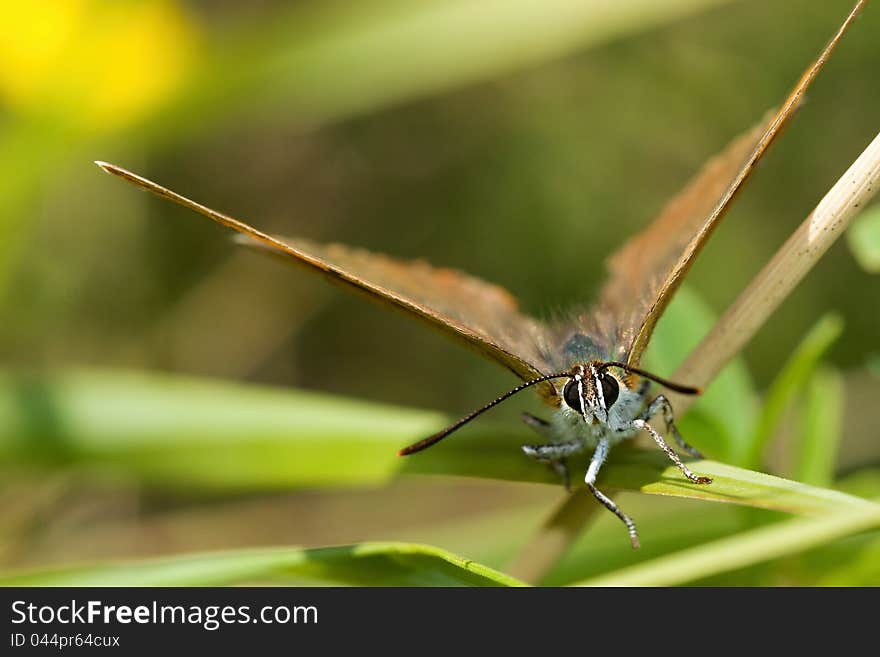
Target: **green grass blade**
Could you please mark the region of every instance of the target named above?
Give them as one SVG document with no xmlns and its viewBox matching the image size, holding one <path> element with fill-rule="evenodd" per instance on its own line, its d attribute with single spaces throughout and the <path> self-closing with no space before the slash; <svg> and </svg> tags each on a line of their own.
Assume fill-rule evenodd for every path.
<svg viewBox="0 0 880 657">
<path fill-rule="evenodd" d="M 870 503 L 860 498 L 836 491 L 817 487 L 712 461 L 696 461 L 688 464 L 694 472 L 714 478 L 711 485 L 697 485 L 688 481 L 675 466 L 666 466 L 667 461 L 663 454 L 632 449 L 632 453 L 623 455 L 608 472 L 605 478 L 607 485 L 620 490 L 638 491 L 644 493 L 730 503 L 746 506 L 799 514 L 813 515 L 849 508 L 861 508 Z"/>
<path fill-rule="evenodd" d="M 446 420 L 441 414 L 390 407 L 307 392 L 182 377 L 103 371 L 76 371 L 44 376 L 0 374 L 0 455 L 32 463 L 74 463 L 121 468 L 156 486 L 249 491 L 320 485 L 373 484 L 387 481 L 401 465 L 395 450 L 412 437 L 429 433 Z"/>
<path fill-rule="evenodd" d="M 852 534 L 880 527 L 880 504 L 866 503 L 860 507 L 814 518 L 789 520 L 743 533 L 594 578 L 579 582 L 577 586 L 668 586 L 688 582 L 800 552 Z"/>
<path fill-rule="evenodd" d="M 480 422 L 433 449 L 403 459 L 395 454 L 400 447 L 445 425 L 447 418 L 435 413 L 393 407 L 304 392 L 168 376 L 98 372 L 70 372 L 49 377 L 0 374 L 0 453 L 7 461 L 48 466 L 75 465 L 120 469 L 154 486 L 224 492 L 274 490 L 316 486 L 372 485 L 402 474 L 455 475 L 558 484 L 557 474 L 522 455 L 519 445 L 532 437 L 521 427 Z M 859 498 L 711 461 L 693 462 L 692 470 L 716 478 L 711 486 L 699 486 L 688 482 L 660 451 L 621 446 L 614 451 L 602 475 L 602 484 L 616 489 L 724 502 L 810 515 L 863 502 Z M 587 455 L 571 460 L 572 472 L 585 472 Z"/>
<path fill-rule="evenodd" d="M 488 567 L 434 547 L 407 543 L 365 543 L 354 545 L 308 549 L 284 548 L 256 549 L 191 555 L 52 570 L 5 574 L 0 577 L 0 586 L 205 586 L 247 584 L 284 584 L 386 586 L 524 586 L 522 582 Z"/>
<path fill-rule="evenodd" d="M 799 442 L 796 444 L 795 465 L 792 475 L 794 479 L 809 484 L 819 486 L 830 486 L 833 481 L 838 447 L 842 436 L 844 413 L 844 382 L 841 374 L 830 368 L 819 368 L 810 380 L 807 390 L 802 417 L 803 425 Z"/>
<path fill-rule="evenodd" d="M 843 320 L 838 316 L 830 313 L 823 316 L 810 330 L 792 354 L 766 394 L 763 410 L 760 416 L 751 442 L 747 444 L 744 460 L 746 467 L 757 469 L 761 467 L 766 450 L 786 411 L 792 401 L 803 389 L 817 367 L 821 358 L 838 338 L 843 331 Z"/>
</svg>

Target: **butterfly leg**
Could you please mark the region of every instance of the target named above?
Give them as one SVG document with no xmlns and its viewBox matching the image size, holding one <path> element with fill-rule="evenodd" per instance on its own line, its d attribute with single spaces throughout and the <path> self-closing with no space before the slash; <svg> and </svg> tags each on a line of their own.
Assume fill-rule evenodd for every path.
<svg viewBox="0 0 880 657">
<path fill-rule="evenodd" d="M 616 515 L 626 526 L 628 530 L 632 546 L 635 550 L 639 548 L 639 542 L 635 523 L 608 497 L 596 488 L 595 484 L 599 470 L 607 457 L 610 447 L 609 442 L 605 439 L 600 439 L 595 450 L 585 477 L 585 483 L 591 492 L 598 501 L 610 511 Z"/>
<path fill-rule="evenodd" d="M 582 450 L 584 445 L 579 441 L 571 441 L 573 442 L 547 444 L 541 445 L 523 445 L 522 449 L 525 454 L 539 462 L 549 464 L 560 475 L 567 491 L 571 491 L 569 474 L 566 462 L 567 457 Z"/>
<path fill-rule="evenodd" d="M 523 411 L 521 418 L 523 422 L 543 436 L 549 439 L 552 439 L 550 423 L 545 420 Z"/>
<path fill-rule="evenodd" d="M 695 458 L 702 459 L 703 457 L 701 453 L 685 441 L 679 432 L 675 424 L 671 405 L 667 398 L 661 394 L 654 399 L 640 416 L 641 420 L 648 421 L 658 413 L 662 411 L 667 430 L 671 432 L 677 444 L 686 452 Z"/>
<path fill-rule="evenodd" d="M 711 478 L 694 474 L 681 460 L 674 450 L 670 447 L 659 433 L 650 425 L 644 420 L 638 418 L 633 421 L 633 426 L 649 433 L 658 445 L 667 455 L 690 481 L 697 484 L 708 484 L 712 482 Z"/>
<path fill-rule="evenodd" d="M 566 461 L 567 457 L 582 450 L 583 446 L 580 440 L 560 443 L 553 443 L 542 445 L 523 445 L 522 449 L 525 454 L 537 461 L 551 465 L 563 481 L 566 490 L 570 492 L 570 479 Z M 523 421 L 543 436 L 552 440 L 549 423 L 528 413 L 523 413 Z"/>
</svg>

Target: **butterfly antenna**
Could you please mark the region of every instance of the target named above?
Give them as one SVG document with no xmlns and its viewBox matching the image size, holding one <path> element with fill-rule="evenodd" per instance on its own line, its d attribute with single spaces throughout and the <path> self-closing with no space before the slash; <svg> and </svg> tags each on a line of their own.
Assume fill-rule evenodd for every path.
<svg viewBox="0 0 880 657">
<path fill-rule="evenodd" d="M 398 452 L 399 456 L 406 456 L 423 450 L 437 443 L 483 413 L 523 390 L 532 386 L 553 379 L 571 377 L 570 371 L 543 376 L 526 382 L 516 387 L 457 421 L 446 428 L 432 435 L 402 449 Z"/>
<path fill-rule="evenodd" d="M 612 367 L 617 367 L 627 372 L 638 375 L 651 380 L 669 389 L 682 394 L 694 395 L 698 395 L 702 394 L 702 388 L 680 384 L 667 380 L 638 368 L 630 366 L 625 363 L 617 361 L 610 361 L 602 363 L 599 367 L 600 371 Z"/>
</svg>

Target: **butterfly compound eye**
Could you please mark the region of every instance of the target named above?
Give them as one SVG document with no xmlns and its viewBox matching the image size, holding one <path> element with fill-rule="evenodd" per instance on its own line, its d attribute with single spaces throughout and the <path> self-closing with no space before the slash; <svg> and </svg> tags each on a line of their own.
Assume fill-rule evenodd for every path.
<svg viewBox="0 0 880 657">
<path fill-rule="evenodd" d="M 582 400 L 579 391 L 578 382 L 573 378 L 568 380 L 563 390 L 563 399 L 568 406 L 579 413 L 583 412 Z"/>
<path fill-rule="evenodd" d="M 602 374 L 600 381 L 606 409 L 610 409 L 617 400 L 619 393 L 619 385 L 616 379 L 611 374 L 607 373 Z"/>
</svg>

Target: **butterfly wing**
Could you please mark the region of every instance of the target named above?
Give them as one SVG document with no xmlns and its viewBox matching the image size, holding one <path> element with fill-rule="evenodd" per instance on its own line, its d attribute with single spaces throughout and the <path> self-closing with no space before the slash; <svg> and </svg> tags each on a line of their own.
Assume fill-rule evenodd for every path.
<svg viewBox="0 0 880 657">
<path fill-rule="evenodd" d="M 719 206 L 719 200 L 725 197 L 731 185 L 766 130 L 767 122 L 763 123 L 734 139 L 725 149 L 707 162 L 702 169 L 679 194 L 674 197 L 648 227 L 625 243 L 607 262 L 610 275 L 600 294 L 598 303 L 591 317 L 599 326 L 593 329 L 597 335 L 607 336 L 607 341 L 620 351 L 612 357 L 626 360 L 631 367 L 637 365 L 655 325 L 698 251 L 720 219 L 726 205 Z"/>
<path fill-rule="evenodd" d="M 361 292 L 372 298 L 389 304 L 466 344 L 481 354 L 499 363 L 524 380 L 540 377 L 546 367 L 537 349 L 542 325 L 519 311 L 516 299 L 504 289 L 458 271 L 433 267 L 421 261 L 409 262 L 337 244 L 322 245 L 300 239 L 292 240 L 271 236 L 245 223 L 211 209 L 115 165 L 97 162 L 104 170 L 133 184 L 202 214 L 244 236 L 244 243 L 261 248 L 288 261 L 324 275 L 332 281 Z M 555 395 L 552 385 L 544 384 L 540 390 L 546 397 Z"/>
<path fill-rule="evenodd" d="M 660 317 L 692 265 L 694 260 L 769 147 L 790 120 L 808 88 L 862 7 L 863 2 L 858 2 L 829 43 L 804 74 L 779 109 L 759 125 L 736 139 L 706 165 L 678 196 L 673 198 L 649 227 L 634 237 L 609 259 L 610 278 L 600 293 L 598 305 L 584 320 L 593 324 L 590 328 L 616 347 L 630 366 L 637 366 Z"/>
<path fill-rule="evenodd" d="M 320 244 L 301 238 L 275 237 L 276 240 L 325 264 L 324 273 L 339 281 L 353 286 L 384 302 L 388 302 L 419 317 L 443 332 L 462 339 L 477 351 L 502 364 L 524 380 L 534 379 L 544 373 L 546 366 L 536 349 L 542 329 L 540 323 L 520 311 L 516 299 L 506 289 L 454 269 L 434 267 L 422 260 L 404 261 L 386 255 L 335 243 Z M 237 241 L 242 244 L 277 254 L 278 248 L 248 237 Z"/>
</svg>

